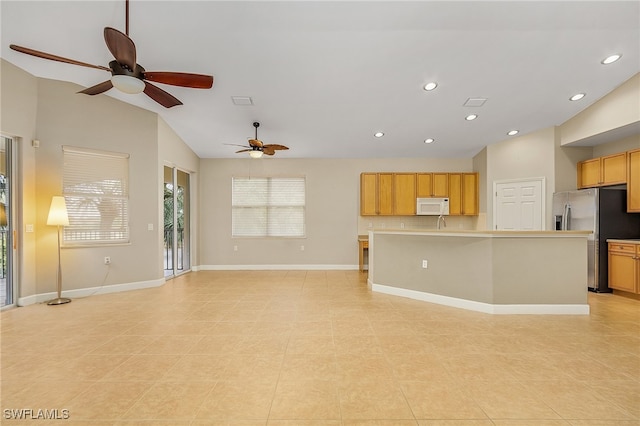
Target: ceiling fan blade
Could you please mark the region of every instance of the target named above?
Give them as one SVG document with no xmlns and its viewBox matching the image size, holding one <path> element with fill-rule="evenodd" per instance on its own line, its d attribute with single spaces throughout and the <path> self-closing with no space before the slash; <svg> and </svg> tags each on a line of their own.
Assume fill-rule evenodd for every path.
<svg viewBox="0 0 640 426">
<path fill-rule="evenodd" d="M 267 147 L 265 146 L 263 150 L 263 153 L 271 156 L 275 154 L 275 150 L 272 148 Z"/>
<path fill-rule="evenodd" d="M 182 102 L 167 92 L 155 86 L 150 83 L 146 82 L 144 92 L 146 94 L 155 101 L 167 108 L 170 108 L 177 105 L 182 105 Z"/>
<path fill-rule="evenodd" d="M 85 89 L 77 93 L 81 93 L 89 95 L 96 95 L 105 92 L 113 87 L 111 80 L 106 80 L 106 81 Z"/>
<path fill-rule="evenodd" d="M 249 148 L 245 145 L 233 144 L 226 143 L 223 143 L 223 145 L 234 146 L 242 147 L 245 148 Z"/>
<path fill-rule="evenodd" d="M 247 149 L 245 149 L 237 151 L 236 152 L 236 153 L 240 153 L 252 151 L 254 150 L 251 148 Z"/>
<path fill-rule="evenodd" d="M 269 144 L 262 146 L 266 149 L 268 148 L 274 150 L 288 150 L 289 148 L 283 145 L 275 144 Z"/>
<path fill-rule="evenodd" d="M 11 43 L 10 48 L 16 51 L 34 56 L 45 59 L 76 65 L 92 68 L 103 70 L 111 72 L 110 68 L 102 66 L 90 64 L 59 56 L 16 45 L 12 44 Z"/>
<path fill-rule="evenodd" d="M 167 72 L 145 71 L 144 76 L 145 80 L 153 81 L 153 82 L 185 87 L 193 88 L 210 89 L 213 85 L 213 76 L 198 74 L 171 72 Z"/>
<path fill-rule="evenodd" d="M 104 38 L 108 48 L 118 63 L 127 67 L 132 71 L 134 71 L 136 67 L 136 50 L 134 42 L 125 34 L 111 27 L 104 27 Z"/>
<path fill-rule="evenodd" d="M 262 141 L 255 139 L 249 139 L 248 141 L 250 146 L 255 147 L 262 147 L 263 145 Z"/>
</svg>

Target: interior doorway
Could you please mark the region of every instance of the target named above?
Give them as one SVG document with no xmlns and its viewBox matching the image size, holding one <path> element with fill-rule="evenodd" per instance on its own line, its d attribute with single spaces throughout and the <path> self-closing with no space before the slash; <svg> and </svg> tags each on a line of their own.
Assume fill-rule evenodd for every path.
<svg viewBox="0 0 640 426">
<path fill-rule="evenodd" d="M 15 293 L 14 270 L 14 249 L 13 232 L 14 228 L 12 219 L 13 203 L 14 198 L 12 188 L 14 184 L 13 157 L 14 145 L 14 141 L 11 137 L 0 136 L 0 308 L 10 307 L 16 305 Z"/>
<path fill-rule="evenodd" d="M 544 202 L 545 198 L 545 180 L 542 176 L 541 178 L 532 178 L 520 180 L 512 180 L 498 181 L 494 182 L 494 229 L 499 230 L 543 230 L 545 226 L 544 216 L 545 208 Z"/>
<path fill-rule="evenodd" d="M 164 204 L 164 222 L 163 229 L 164 237 L 163 250 L 164 276 L 168 278 L 181 274 L 190 270 L 190 184 L 190 174 L 174 167 L 164 166 L 164 180 L 163 184 Z"/>
</svg>

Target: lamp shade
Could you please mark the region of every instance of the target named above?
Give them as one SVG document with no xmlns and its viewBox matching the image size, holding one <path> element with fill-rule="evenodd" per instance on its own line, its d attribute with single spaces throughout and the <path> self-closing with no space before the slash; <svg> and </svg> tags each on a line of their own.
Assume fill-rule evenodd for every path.
<svg viewBox="0 0 640 426">
<path fill-rule="evenodd" d="M 47 221 L 47 225 L 68 226 L 69 222 L 65 200 L 63 196 L 54 196 L 52 200 Z"/>
<path fill-rule="evenodd" d="M 252 150 L 254 151 L 250 151 L 249 154 L 251 158 L 261 158 L 263 154 L 263 152 L 259 150 Z"/>
</svg>

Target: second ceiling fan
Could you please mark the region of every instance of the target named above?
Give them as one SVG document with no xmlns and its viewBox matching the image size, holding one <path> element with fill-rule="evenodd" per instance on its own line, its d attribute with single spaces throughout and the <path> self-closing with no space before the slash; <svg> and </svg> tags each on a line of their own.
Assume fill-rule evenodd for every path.
<svg viewBox="0 0 640 426">
<path fill-rule="evenodd" d="M 169 93 L 150 83 L 151 81 L 159 83 L 190 88 L 208 89 L 213 86 L 213 76 L 208 75 L 176 72 L 156 71 L 147 71 L 136 62 L 136 50 L 134 42 L 128 37 L 129 21 L 129 0 L 126 0 L 126 34 L 110 27 L 104 27 L 104 39 L 109 50 L 115 59 L 109 63 L 109 67 L 94 65 L 59 56 L 12 44 L 10 48 L 16 51 L 45 59 L 108 71 L 113 75 L 110 79 L 79 92 L 90 95 L 100 94 L 114 87 L 126 93 L 144 93 L 155 101 L 167 108 L 182 104 L 182 102 Z"/>
<path fill-rule="evenodd" d="M 278 144 L 265 144 L 260 140 L 258 138 L 258 128 L 261 124 L 258 122 L 254 122 L 253 126 L 255 129 L 255 138 L 249 138 L 248 143 L 249 145 L 244 149 L 235 152 L 238 153 L 248 152 L 252 158 L 260 158 L 264 154 L 271 156 L 274 155 L 276 150 L 286 150 L 290 149 L 286 146 Z M 245 145 L 240 145 L 230 144 L 228 145 L 240 146 L 245 147 Z"/>
</svg>

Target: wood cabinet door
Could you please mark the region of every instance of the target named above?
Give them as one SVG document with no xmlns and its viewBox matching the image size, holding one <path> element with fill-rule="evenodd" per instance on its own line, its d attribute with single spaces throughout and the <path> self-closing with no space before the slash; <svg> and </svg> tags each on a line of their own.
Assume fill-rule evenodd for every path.
<svg viewBox="0 0 640 426">
<path fill-rule="evenodd" d="M 432 197 L 449 197 L 449 184 L 448 173 L 432 173 Z"/>
<path fill-rule="evenodd" d="M 640 149 L 637 150 L 629 151 L 627 161 L 627 211 L 631 213 L 640 213 Z"/>
<path fill-rule="evenodd" d="M 607 185 L 624 184 L 627 180 L 627 152 L 606 156 L 601 158 L 601 168 L 602 166 L 601 175 L 601 185 Z"/>
<path fill-rule="evenodd" d="M 609 251 L 609 269 L 608 286 L 613 289 L 620 290 L 633 293 L 637 292 L 636 284 L 637 280 L 637 261 L 635 258 L 634 254 Z M 609 248 L 611 251 L 611 244 Z"/>
<path fill-rule="evenodd" d="M 462 173 L 448 173 L 449 187 L 449 215 L 462 215 Z"/>
<path fill-rule="evenodd" d="M 601 163 L 600 158 L 594 158 L 596 159 L 586 160 L 578 163 L 578 189 L 582 188 L 595 187 L 599 186 L 601 179 Z"/>
<path fill-rule="evenodd" d="M 360 198 L 360 213 L 362 216 L 377 215 L 378 208 L 377 205 L 377 191 L 378 193 L 377 184 L 377 173 L 361 173 Z"/>
<path fill-rule="evenodd" d="M 462 215 L 478 215 L 479 211 L 478 182 L 478 173 L 462 173 Z"/>
<path fill-rule="evenodd" d="M 432 180 L 433 176 L 432 173 L 416 173 L 416 194 L 417 198 L 427 198 L 432 196 Z"/>
<path fill-rule="evenodd" d="M 416 173 L 394 173 L 393 192 L 393 213 L 396 215 L 415 215 L 416 211 Z"/>
<path fill-rule="evenodd" d="M 393 215 L 393 173 L 378 173 L 378 215 Z"/>
</svg>

